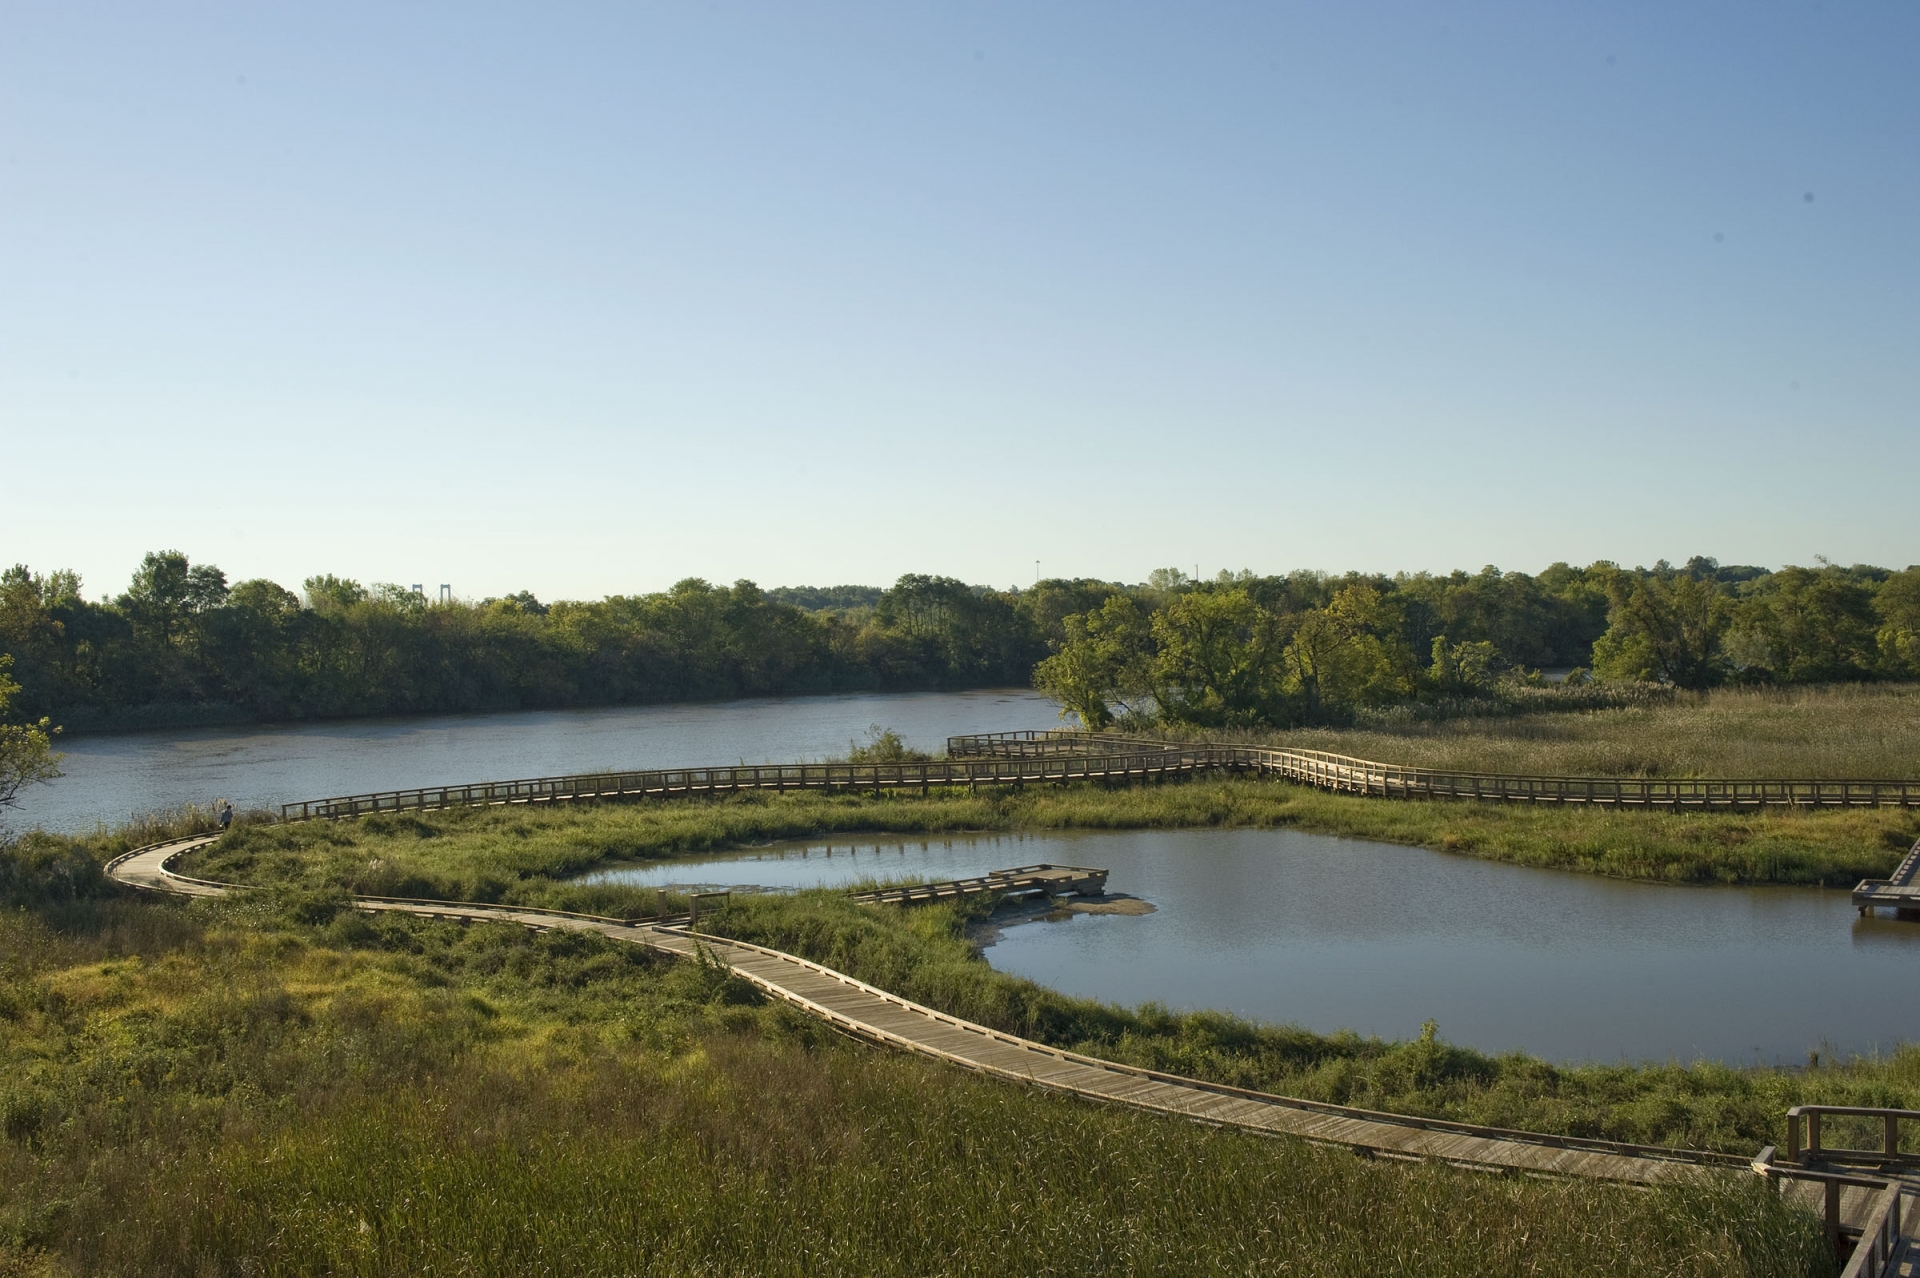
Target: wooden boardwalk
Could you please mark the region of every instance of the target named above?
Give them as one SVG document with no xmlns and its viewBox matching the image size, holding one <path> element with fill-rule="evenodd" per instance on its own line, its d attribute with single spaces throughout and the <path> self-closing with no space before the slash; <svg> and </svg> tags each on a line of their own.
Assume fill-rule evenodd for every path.
<svg viewBox="0 0 1920 1278">
<path fill-rule="evenodd" d="M 1576 1177 L 1642 1185 L 1689 1182 L 1743 1171 L 1761 1174 L 1825 1221 L 1829 1236 L 1844 1254 L 1848 1239 L 1860 1239 L 1842 1278 L 1915 1274 L 1920 1159 L 1897 1159 L 1877 1166 L 1841 1156 L 1860 1152 L 1800 1148 L 1798 1110 L 1789 1125 L 1790 1159 L 1779 1161 L 1772 1146 L 1753 1159 L 1710 1152 L 1566 1137 L 1383 1113 L 1252 1091 L 1082 1056 L 942 1013 L 795 955 L 690 930 L 686 918 L 639 921 L 480 903 L 357 897 L 356 909 L 469 922 L 501 922 L 539 930 L 584 930 L 685 958 L 705 953 L 766 993 L 815 1015 L 854 1037 L 1023 1085 L 1218 1126 L 1348 1148 L 1366 1155 L 1520 1174 Z M 220 837 L 208 835 L 170 841 L 125 853 L 105 867 L 113 879 L 130 886 L 197 897 L 220 896 L 234 887 L 175 873 L 170 863 Z M 1887 1132 L 1894 1132 L 1894 1111 L 1836 1111 L 1887 1115 Z M 1809 1119 L 1812 1146 L 1819 1146 L 1817 1119 Z"/>
<path fill-rule="evenodd" d="M 453 807 L 678 797 L 757 791 L 928 792 L 935 787 L 1141 782 L 1219 771 L 1276 777 L 1334 792 L 1393 798 L 1462 799 L 1497 802 L 1674 810 L 1920 806 L 1920 781 L 1571 777 L 1486 774 L 1406 767 L 1322 752 L 1263 747 L 1195 745 L 1063 730 L 950 737 L 946 760 L 869 764 L 735 765 L 583 774 L 391 790 L 282 804 L 282 819 L 347 818 L 389 812 Z"/>
<path fill-rule="evenodd" d="M 1920 806 L 1920 781 L 1819 779 L 1623 778 L 1487 774 L 1400 766 L 1317 751 L 1245 746 L 1195 746 L 1080 731 L 984 733 L 948 739 L 948 754 L 956 758 L 1039 759 L 1081 757 L 1107 753 L 1141 753 L 1153 747 L 1211 758 L 1213 768 L 1275 776 L 1335 792 L 1398 798 L 1450 798 L 1519 803 L 1683 810 L 1698 809 L 1822 808 Z"/>
<path fill-rule="evenodd" d="M 282 804 L 282 819 L 345 818 L 388 812 L 453 807 L 698 796 L 753 791 L 928 791 L 936 787 L 1145 781 L 1214 770 L 1220 765 L 1213 750 L 1156 746 L 1083 756 L 1011 757 L 872 764 L 735 765 L 572 775 L 394 790 Z"/>
<path fill-rule="evenodd" d="M 1738 1156 L 1521 1132 L 1376 1112 L 1256 1092 L 1081 1056 L 941 1013 L 795 955 L 692 931 L 674 922 L 638 922 L 526 908 L 457 902 L 356 898 L 357 909 L 466 921 L 506 922 L 530 928 L 585 930 L 688 958 L 701 949 L 771 996 L 787 1001 L 860 1038 L 1022 1084 L 1221 1126 L 1286 1135 L 1388 1157 L 1433 1160 L 1471 1167 L 1649 1184 L 1750 1168 L 1750 1160 Z M 210 835 L 153 845 L 115 859 L 107 873 L 129 886 L 196 896 L 218 896 L 231 887 L 176 874 L 169 863 L 219 837 Z"/>
</svg>

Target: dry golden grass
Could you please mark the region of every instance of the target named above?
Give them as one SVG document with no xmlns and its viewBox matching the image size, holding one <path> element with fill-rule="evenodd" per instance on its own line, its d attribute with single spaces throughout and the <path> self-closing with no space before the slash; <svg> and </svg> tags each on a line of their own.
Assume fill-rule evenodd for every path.
<svg viewBox="0 0 1920 1278">
<path fill-rule="evenodd" d="M 1920 779 L 1920 684 L 1877 684 L 1765 689 L 1725 689 L 1703 694 L 1677 694 L 1666 703 L 1570 713 L 1416 722 L 1375 729 L 1309 729 L 1276 734 L 1268 739 L 1290 746 L 1341 753 L 1397 764 L 1508 774 L 1823 779 Z"/>
</svg>

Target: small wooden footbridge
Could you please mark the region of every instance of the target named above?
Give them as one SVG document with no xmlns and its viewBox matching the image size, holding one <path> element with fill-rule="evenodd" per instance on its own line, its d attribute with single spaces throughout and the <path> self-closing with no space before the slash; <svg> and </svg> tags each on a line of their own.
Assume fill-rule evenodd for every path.
<svg viewBox="0 0 1920 1278">
<path fill-rule="evenodd" d="M 1756 1173 L 1822 1215 L 1837 1252 L 1850 1255 L 1842 1278 L 1907 1274 L 1920 1250 L 1913 1202 L 1920 1193 L 1920 1156 L 1900 1153 L 1902 1125 L 1920 1121 L 1920 1112 L 1808 1106 L 1790 1110 L 1786 1154 L 1771 1146 L 1752 1158 L 1681 1148 L 1645 1146 L 1397 1115 L 1263 1093 L 1088 1057 L 951 1016 L 796 955 L 696 931 L 689 917 L 633 920 L 480 903 L 359 896 L 356 909 L 467 922 L 500 922 L 534 929 L 587 931 L 677 956 L 720 962 L 768 995 L 794 1005 L 861 1040 L 909 1052 L 1018 1084 L 1220 1126 L 1344 1147 L 1366 1155 L 1518 1174 L 1579 1177 L 1642 1185 L 1696 1181 L 1718 1175 Z M 138 848 L 109 862 L 107 874 L 128 886 L 195 897 L 215 897 L 238 889 L 233 885 L 179 874 L 173 863 L 221 836 L 203 835 Z M 1099 890 L 1106 874 L 1071 867 L 1035 866 L 1002 873 L 1033 890 Z M 1883 1125 L 1882 1149 L 1837 1148 L 1822 1141 L 1822 1121 L 1864 1119 Z"/>
</svg>

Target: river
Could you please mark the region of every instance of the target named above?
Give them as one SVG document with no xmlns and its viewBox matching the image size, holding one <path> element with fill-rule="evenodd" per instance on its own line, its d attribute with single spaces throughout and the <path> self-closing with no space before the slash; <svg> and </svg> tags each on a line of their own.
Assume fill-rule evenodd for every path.
<svg viewBox="0 0 1920 1278">
<path fill-rule="evenodd" d="M 61 742 L 63 778 L 28 790 L 10 825 L 72 832 L 190 803 L 206 805 L 225 799 L 244 809 L 312 798 L 430 785 L 622 769 L 814 760 L 840 755 L 874 723 L 895 729 L 912 747 L 937 753 L 952 734 L 1062 727 L 1056 705 L 1027 689 L 996 689 L 945 693 L 851 694 L 559 711 L 380 719 L 85 736 Z"/>
<path fill-rule="evenodd" d="M 1491 1052 L 1518 1049 L 1555 1061 L 1719 1060 L 1732 1064 L 1801 1064 L 1810 1050 L 1857 1052 L 1888 1048 L 1920 1022 L 1920 924 L 1856 917 L 1843 890 L 1659 886 L 1508 865 L 1415 848 L 1285 831 L 1187 830 L 1112 833 L 818 841 L 601 872 L 600 877 L 655 886 L 690 884 L 790 887 L 837 885 L 875 877 L 955 878 L 1038 861 L 1108 868 L 1110 891 L 1141 897 L 1158 908 L 1145 916 L 1079 915 L 1021 922 L 988 934 L 992 965 L 1072 994 L 1129 1006 L 1152 1000 L 1178 1009 L 1215 1008 L 1262 1020 L 1394 1038 L 1412 1037 L 1430 1017 L 1449 1041 Z"/>
</svg>

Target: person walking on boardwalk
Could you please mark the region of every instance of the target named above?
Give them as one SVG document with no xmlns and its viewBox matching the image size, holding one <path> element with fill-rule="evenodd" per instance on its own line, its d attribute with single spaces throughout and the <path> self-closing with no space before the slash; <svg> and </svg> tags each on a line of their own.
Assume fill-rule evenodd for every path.
<svg viewBox="0 0 1920 1278">
<path fill-rule="evenodd" d="M 233 809 L 230 801 L 223 801 L 217 820 L 221 831 L 225 832 L 231 825 L 233 818 Z"/>
</svg>

